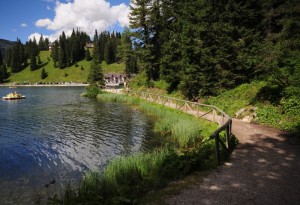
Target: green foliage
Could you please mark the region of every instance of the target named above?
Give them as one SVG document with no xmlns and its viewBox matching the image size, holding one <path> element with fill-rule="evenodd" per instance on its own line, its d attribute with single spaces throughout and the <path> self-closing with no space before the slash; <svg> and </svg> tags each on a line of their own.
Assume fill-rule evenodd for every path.
<svg viewBox="0 0 300 205">
<path fill-rule="evenodd" d="M 137 58 L 135 53 L 133 50 L 133 46 L 130 37 L 131 33 L 129 29 L 130 28 L 125 28 L 122 34 L 121 39 L 121 46 L 120 44 L 117 48 L 117 58 L 125 63 L 125 68 L 126 74 L 130 74 L 137 73 L 138 71 L 137 62 Z"/>
<path fill-rule="evenodd" d="M 92 57 L 91 57 L 89 49 L 87 48 L 85 52 L 85 60 L 88 61 L 92 60 Z"/>
<path fill-rule="evenodd" d="M 260 107 L 257 114 L 258 120 L 261 124 L 268 124 L 274 126 L 278 126 L 281 118 L 280 110 L 276 107 L 271 105 L 265 105 L 261 107 Z"/>
<path fill-rule="evenodd" d="M 6 57 L 8 61 L 9 60 L 8 66 L 11 67 L 11 71 L 14 73 L 21 71 L 26 63 L 25 49 L 24 46 L 18 38 L 17 41 L 10 50 L 11 51 L 7 52 L 9 56 Z"/>
<path fill-rule="evenodd" d="M 288 130 L 294 132 L 298 132 L 299 135 L 300 131 L 300 99 L 299 95 L 297 96 L 293 96 L 287 99 L 283 99 L 281 102 L 282 107 L 283 111 L 283 116 L 281 119 L 280 127 L 286 130 Z"/>
<path fill-rule="evenodd" d="M 243 84 L 239 86 L 234 89 L 224 92 L 220 95 L 216 97 L 212 97 L 206 100 L 205 104 L 206 103 L 217 106 L 218 107 L 223 110 L 231 116 L 234 117 L 236 112 L 241 109 L 248 106 L 253 104 L 257 99 L 258 93 L 266 86 L 266 82 L 261 82 L 255 81 L 250 84 Z"/>
<path fill-rule="evenodd" d="M 143 72 L 139 74 L 132 79 L 131 79 L 130 83 L 130 87 L 134 88 L 135 89 L 142 89 L 146 87 L 147 89 L 148 85 L 149 81 L 148 82 L 147 75 L 145 72 Z"/>
<path fill-rule="evenodd" d="M 155 118 L 154 130 L 162 135 L 165 135 L 168 142 L 175 145 L 180 148 L 184 149 L 186 148 L 195 146 L 203 137 L 206 138 L 216 129 L 216 126 L 204 120 L 198 119 L 185 113 L 160 105 L 155 104 L 142 101 L 142 100 L 124 95 L 114 94 L 108 94 L 104 93 L 97 96 L 98 100 L 119 102 L 126 103 L 131 105 L 138 106 L 140 110 Z M 170 138 L 167 136 L 171 136 Z"/>
<path fill-rule="evenodd" d="M 47 76 L 47 72 L 46 74 L 45 68 L 42 68 L 41 75 L 41 79 L 44 80 Z"/>
<path fill-rule="evenodd" d="M 261 25 L 263 21 L 262 12 L 256 12 L 262 9 L 260 3 L 255 1 L 223 1 L 219 2 L 209 1 L 148 1 L 134 0 L 135 7 L 131 9 L 130 18 L 130 25 L 133 30 L 133 36 L 138 39 L 140 49 L 136 51 L 140 55 L 141 65 L 147 77 L 147 81 L 163 79 L 169 83 L 168 92 L 178 89 L 189 99 L 194 99 L 199 97 L 218 94 L 223 89 L 232 88 L 244 82 L 248 82 L 257 75 L 257 66 L 260 62 L 259 50 L 261 41 L 265 35 L 261 30 Z"/>
<path fill-rule="evenodd" d="M 4 82 L 8 77 L 7 69 L 5 64 L 1 65 L 0 66 L 0 83 Z"/>
<path fill-rule="evenodd" d="M 90 84 L 90 85 L 86 87 L 87 93 L 86 92 L 86 97 L 92 98 L 96 98 L 99 93 L 101 93 L 101 92 L 96 84 Z"/>
<path fill-rule="evenodd" d="M 116 102 L 125 103 L 129 105 L 136 106 L 140 104 L 140 99 L 138 98 L 131 97 L 129 98 L 125 95 L 116 94 L 106 93 L 102 93 L 102 94 L 97 96 L 97 99 L 102 101 L 109 102 Z"/>
<path fill-rule="evenodd" d="M 111 33 L 106 31 L 102 32 L 101 32 L 99 36 L 98 33 L 96 29 L 93 42 L 94 48 L 93 60 L 98 62 L 96 63 L 100 63 L 104 60 L 109 64 L 116 63 L 117 61 L 117 48 L 120 44 L 120 40 L 122 34 L 113 32 Z"/>
<path fill-rule="evenodd" d="M 104 79 L 101 65 L 99 64 L 94 60 L 93 60 L 90 67 L 90 71 L 88 77 L 88 79 L 87 79 L 89 83 L 94 83 L 102 85 L 104 84 Z"/>
<path fill-rule="evenodd" d="M 154 81 L 153 84 L 154 82 L 154 87 L 162 90 L 167 90 L 169 86 L 169 85 L 166 81 L 162 80 L 158 80 L 160 81 Z"/>
<path fill-rule="evenodd" d="M 206 151 L 197 151 L 189 153 L 183 153 L 179 155 L 173 150 L 166 148 L 159 151 L 154 150 L 148 153 L 139 153 L 135 155 L 119 157 L 112 160 L 101 174 L 97 172 L 90 172 L 86 174 L 78 190 L 76 191 L 69 186 L 66 190 L 61 199 L 56 195 L 48 200 L 53 204 L 133 204 L 138 203 L 140 198 L 146 193 L 151 190 L 163 187 L 168 182 L 171 180 L 177 179 L 185 175 L 195 169 L 201 169 L 205 168 L 205 161 L 209 159 L 214 153 L 213 148 L 203 149 Z"/>
<path fill-rule="evenodd" d="M 213 1 L 150 1 L 134 0 L 135 7 L 130 11 L 130 26 L 132 30 L 132 36 L 136 41 L 135 52 L 138 57 L 140 67 L 146 76 L 146 83 L 142 83 L 143 86 L 153 86 L 153 82 L 163 79 L 168 83 L 168 92 L 179 89 L 186 98 L 193 99 L 219 94 L 225 90 L 231 89 L 244 83 L 249 83 L 254 79 L 262 79 L 269 82 L 272 89 L 276 87 L 282 91 L 281 95 L 296 96 L 300 87 L 300 46 L 299 35 L 300 31 L 299 4 L 296 0 L 286 1 L 249 1 L 243 0 L 221 1 L 217 2 Z M 267 98 L 278 101 L 282 96 L 270 94 Z"/>
<path fill-rule="evenodd" d="M 251 106 L 257 107 L 257 118 L 255 121 L 258 123 L 269 125 L 282 129 L 294 132 L 298 132 L 300 123 L 300 103 L 299 95 L 293 95 L 285 98 L 282 89 L 278 88 L 278 87 L 265 82 L 254 81 L 250 84 L 244 84 L 239 86 L 232 90 L 227 91 L 216 97 L 213 97 L 205 100 L 205 102 L 217 106 L 233 117 L 235 117 L 235 113 L 241 109 Z M 294 91 L 289 93 L 294 93 Z"/>
</svg>

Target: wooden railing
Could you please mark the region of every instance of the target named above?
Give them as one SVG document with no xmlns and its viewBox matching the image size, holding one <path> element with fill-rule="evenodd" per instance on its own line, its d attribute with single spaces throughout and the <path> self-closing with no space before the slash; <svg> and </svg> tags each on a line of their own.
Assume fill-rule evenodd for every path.
<svg viewBox="0 0 300 205">
<path fill-rule="evenodd" d="M 164 105 L 175 109 L 180 110 L 193 115 L 199 118 L 202 118 L 219 124 L 219 128 L 210 136 L 210 140 L 215 139 L 215 153 L 218 164 L 221 164 L 221 159 L 220 144 L 226 152 L 230 153 L 232 150 L 231 139 L 232 135 L 231 131 L 232 125 L 232 120 L 230 116 L 216 106 L 209 105 L 183 100 L 162 95 L 145 92 L 137 91 L 131 90 L 133 91 L 125 91 L 118 89 L 106 89 L 106 91 L 114 93 L 124 93 L 140 98 L 144 99 L 148 101 Z M 221 131 L 225 131 L 226 139 L 225 143 L 221 140 L 220 135 Z"/>
</svg>

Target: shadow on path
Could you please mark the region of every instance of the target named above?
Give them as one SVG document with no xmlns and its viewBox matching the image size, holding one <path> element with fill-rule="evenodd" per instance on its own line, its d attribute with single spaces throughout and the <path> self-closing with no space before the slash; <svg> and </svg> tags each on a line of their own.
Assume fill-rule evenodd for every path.
<svg viewBox="0 0 300 205">
<path fill-rule="evenodd" d="M 286 204 L 295 205 L 300 203 L 300 144 L 298 139 L 294 138 L 287 138 L 284 132 L 271 128 L 253 124 L 245 123 L 234 120 L 233 127 L 233 132 L 241 142 L 233 153 L 229 161 L 207 176 L 201 184 L 183 191 L 180 195 L 172 197 L 166 200 L 166 204 L 244 204 L 273 204 Z"/>
</svg>

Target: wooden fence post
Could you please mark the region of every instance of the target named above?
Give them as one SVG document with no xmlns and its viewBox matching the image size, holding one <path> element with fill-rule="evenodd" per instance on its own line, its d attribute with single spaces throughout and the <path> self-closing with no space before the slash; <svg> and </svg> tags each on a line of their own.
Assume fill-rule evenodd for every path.
<svg viewBox="0 0 300 205">
<path fill-rule="evenodd" d="M 219 142 L 219 135 L 216 135 L 215 138 L 215 153 L 218 164 L 219 165 L 221 165 L 220 151 Z"/>
<path fill-rule="evenodd" d="M 226 145 L 229 150 L 230 150 L 231 146 L 230 141 L 230 123 L 226 128 Z"/>
<path fill-rule="evenodd" d="M 216 122 L 216 112 L 214 107 L 213 110 L 213 122 Z"/>
</svg>

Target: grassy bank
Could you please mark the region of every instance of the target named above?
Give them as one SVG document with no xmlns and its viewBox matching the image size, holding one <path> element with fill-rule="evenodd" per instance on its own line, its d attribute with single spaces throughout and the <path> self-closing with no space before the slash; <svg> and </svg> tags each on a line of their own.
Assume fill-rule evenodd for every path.
<svg viewBox="0 0 300 205">
<path fill-rule="evenodd" d="M 205 101 L 205 103 L 212 104 L 217 106 L 233 117 L 236 117 L 236 112 L 244 108 L 255 112 L 251 113 L 255 115 L 253 121 L 254 122 L 275 127 L 291 132 L 300 133 L 300 97 L 295 96 L 285 97 L 280 96 L 281 90 L 275 87 L 270 87 L 266 82 L 260 81 L 255 81 L 250 84 L 244 84 L 232 90 L 225 92 L 219 96 L 210 98 Z"/>
<path fill-rule="evenodd" d="M 169 143 L 175 143 L 178 148 L 185 149 L 189 147 L 195 147 L 198 142 L 204 139 L 209 137 L 217 128 L 217 126 L 207 121 L 202 119 L 198 119 L 188 114 L 167 107 L 163 105 L 156 104 L 147 102 L 138 98 L 133 97 L 129 97 L 125 95 L 113 94 L 108 93 L 104 93 L 97 96 L 99 100 L 104 101 L 109 101 L 120 102 L 135 106 L 138 106 L 139 109 L 149 115 L 155 118 L 155 125 L 154 129 L 162 135 L 166 135 Z"/>
<path fill-rule="evenodd" d="M 250 83 L 243 84 L 231 90 L 225 91 L 218 96 L 200 99 L 201 103 L 215 105 L 224 111 L 232 117 L 236 117 L 242 119 L 246 116 L 252 117 L 251 122 L 257 123 L 274 127 L 288 131 L 297 135 L 300 135 L 300 96 L 296 94 L 290 95 L 288 91 L 264 81 L 254 81 Z M 130 83 L 131 87 L 137 90 L 166 95 L 178 98 L 184 99 L 183 95 L 177 90 L 170 90 L 169 84 L 162 80 L 147 82 L 146 73 L 141 73 L 134 78 Z M 236 116 L 236 113 L 242 110 L 246 110 L 239 116 Z"/>
<path fill-rule="evenodd" d="M 78 62 L 77 66 L 73 65 L 64 69 L 55 68 L 52 58 L 50 57 L 51 53 L 50 51 L 40 51 L 40 58 L 42 63 L 39 66 L 40 68 L 34 71 L 30 71 L 30 65 L 21 71 L 17 73 L 12 73 L 8 80 L 8 83 L 28 83 L 32 84 L 37 83 L 50 83 L 57 82 L 55 83 L 66 82 L 70 82 L 79 83 L 86 82 L 87 80 L 90 68 L 90 61 L 83 60 Z M 122 63 L 118 64 L 116 63 L 107 65 L 104 61 L 101 65 L 104 73 L 124 73 L 125 69 L 125 65 Z M 41 71 L 44 67 L 47 74 L 47 76 L 43 81 L 41 78 Z"/>
<path fill-rule="evenodd" d="M 143 195 L 151 190 L 163 187 L 172 180 L 177 179 L 195 170 L 203 170 L 216 166 L 214 155 L 214 141 L 207 141 L 208 137 L 217 127 L 217 126 L 200 119 L 195 118 L 187 114 L 159 105 L 147 102 L 140 99 L 123 95 L 103 93 L 97 96 L 100 101 L 121 102 L 135 107 L 146 113 L 155 120 L 155 130 L 159 133 L 158 138 L 158 147 L 147 153 L 140 153 L 130 156 L 124 156 L 116 158 L 110 162 L 103 172 L 99 173 L 91 172 L 85 176 L 79 188 L 68 188 L 62 196 L 55 196 L 50 200 L 52 204 L 136 204 Z"/>
</svg>

